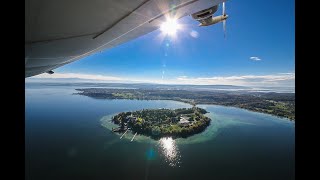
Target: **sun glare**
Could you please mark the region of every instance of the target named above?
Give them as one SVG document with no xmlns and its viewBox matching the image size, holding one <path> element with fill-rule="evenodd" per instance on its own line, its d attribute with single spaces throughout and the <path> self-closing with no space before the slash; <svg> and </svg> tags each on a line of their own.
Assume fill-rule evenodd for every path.
<svg viewBox="0 0 320 180">
<path fill-rule="evenodd" d="M 175 34 L 180 27 L 180 26 L 176 21 L 176 19 L 170 19 L 172 18 L 168 19 L 167 20 L 167 21 L 162 24 L 160 28 L 163 33 L 170 35 L 175 35 Z"/>
<path fill-rule="evenodd" d="M 180 156 L 178 148 L 176 144 L 175 139 L 174 141 L 171 137 L 167 137 L 165 138 L 161 138 L 159 141 L 160 148 L 160 152 L 164 155 L 166 162 L 168 162 L 170 166 L 176 167 L 174 166 L 179 166 L 180 160 Z"/>
</svg>

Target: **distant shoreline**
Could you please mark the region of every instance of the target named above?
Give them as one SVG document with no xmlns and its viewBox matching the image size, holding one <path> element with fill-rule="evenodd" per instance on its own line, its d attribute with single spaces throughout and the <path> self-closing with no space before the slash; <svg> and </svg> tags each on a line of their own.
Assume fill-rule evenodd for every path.
<svg viewBox="0 0 320 180">
<path fill-rule="evenodd" d="M 36 85 L 59 86 L 77 86 L 82 87 L 86 86 L 88 88 L 92 87 L 99 88 L 108 88 L 131 89 L 162 89 L 181 90 L 204 91 L 220 91 L 247 92 L 256 93 L 254 92 L 263 93 L 268 93 L 272 92 L 277 93 L 295 93 L 295 87 L 251 87 L 231 85 L 202 85 L 180 84 L 165 84 L 143 83 L 126 83 L 112 82 L 114 83 L 108 82 L 92 82 L 92 80 L 84 81 L 79 80 L 81 79 L 66 79 L 60 80 L 62 79 L 38 78 L 28 78 L 25 82 L 26 85 Z"/>
<path fill-rule="evenodd" d="M 278 117 L 285 118 L 291 120 L 295 120 L 295 94 L 289 93 L 259 93 L 237 92 L 221 91 L 217 92 L 207 91 L 198 91 L 176 90 L 152 89 L 120 89 L 98 88 L 86 88 L 84 89 L 75 89 L 80 93 L 74 93 L 81 95 L 99 99 L 125 99 L 148 100 L 171 100 L 190 104 L 191 105 L 198 105 L 202 104 L 215 105 L 220 105 L 230 107 L 235 107 L 261 113 L 270 114 Z"/>
</svg>

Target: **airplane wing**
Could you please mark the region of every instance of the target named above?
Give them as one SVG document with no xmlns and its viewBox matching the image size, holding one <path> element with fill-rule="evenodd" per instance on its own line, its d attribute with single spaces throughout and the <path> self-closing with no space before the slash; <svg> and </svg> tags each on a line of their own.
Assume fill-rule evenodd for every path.
<svg viewBox="0 0 320 180">
<path fill-rule="evenodd" d="M 93 53 L 103 50 L 111 48 L 148 33 L 159 28 L 162 23 L 166 20 L 166 16 L 173 16 L 178 19 L 218 5 L 227 0 L 25 0 L 25 78 L 46 72 L 52 73 L 52 70 L 64 65 L 80 59 Z"/>
</svg>

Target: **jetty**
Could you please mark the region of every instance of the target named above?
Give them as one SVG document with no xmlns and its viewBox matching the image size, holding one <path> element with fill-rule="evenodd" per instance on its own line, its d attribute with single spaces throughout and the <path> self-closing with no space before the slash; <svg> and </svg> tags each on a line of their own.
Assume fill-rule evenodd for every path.
<svg viewBox="0 0 320 180">
<path fill-rule="evenodd" d="M 137 134 L 137 131 L 131 140 L 131 142 L 132 142 Z"/>
<path fill-rule="evenodd" d="M 123 136 L 127 133 L 128 129 L 121 135 L 120 139 L 122 139 Z"/>
</svg>

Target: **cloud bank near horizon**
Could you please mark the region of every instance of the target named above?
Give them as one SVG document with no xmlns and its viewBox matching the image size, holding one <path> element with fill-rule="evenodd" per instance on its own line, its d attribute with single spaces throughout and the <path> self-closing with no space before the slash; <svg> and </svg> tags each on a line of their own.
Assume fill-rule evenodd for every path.
<svg viewBox="0 0 320 180">
<path fill-rule="evenodd" d="M 53 80 L 56 82 L 69 80 L 72 81 L 77 79 L 77 82 L 96 82 L 129 83 L 146 83 L 169 84 L 179 84 L 202 85 L 226 85 L 249 86 L 253 86 L 284 87 L 295 87 L 295 73 L 281 73 L 265 75 L 254 75 L 224 76 L 202 77 L 195 77 L 181 76 L 171 79 L 149 79 L 129 78 L 101 75 L 88 74 L 76 73 L 56 73 L 54 74 L 42 74 L 32 77 L 26 79 L 26 82 L 32 82 L 36 81 L 41 82 L 51 81 Z"/>
</svg>

